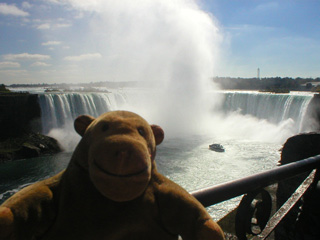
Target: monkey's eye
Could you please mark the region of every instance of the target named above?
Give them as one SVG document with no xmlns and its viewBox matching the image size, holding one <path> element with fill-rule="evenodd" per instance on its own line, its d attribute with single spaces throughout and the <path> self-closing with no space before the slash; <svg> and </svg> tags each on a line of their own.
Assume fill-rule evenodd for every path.
<svg viewBox="0 0 320 240">
<path fill-rule="evenodd" d="M 144 137 L 145 135 L 145 130 L 141 127 L 139 127 L 138 130 L 139 134 Z"/>
<path fill-rule="evenodd" d="M 105 123 L 106 124 L 103 124 L 102 128 L 101 128 L 103 132 L 107 131 L 109 129 L 109 125 Z"/>
</svg>

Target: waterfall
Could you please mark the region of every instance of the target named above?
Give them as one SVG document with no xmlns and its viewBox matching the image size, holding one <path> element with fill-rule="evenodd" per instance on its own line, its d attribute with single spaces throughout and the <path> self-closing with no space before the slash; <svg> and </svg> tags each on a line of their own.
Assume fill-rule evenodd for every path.
<svg viewBox="0 0 320 240">
<path fill-rule="evenodd" d="M 312 98 L 312 95 L 304 95 L 282 94 L 261 93 L 253 92 L 248 93 L 244 92 L 230 92 L 224 93 L 225 101 L 224 99 L 222 110 L 226 113 L 232 112 L 236 111 L 243 115 L 250 115 L 255 117 L 259 119 L 264 119 L 273 124 L 278 124 L 286 120 L 291 119 L 294 121 L 294 127 L 297 133 L 301 131 L 303 122 L 308 105 Z"/>
<path fill-rule="evenodd" d="M 52 129 L 59 128 L 63 128 L 70 123 L 72 123 L 76 117 L 82 114 L 88 114 L 96 117 L 105 112 L 119 109 L 129 102 L 134 100 L 134 105 L 140 105 L 136 98 L 141 98 L 145 101 L 140 92 L 135 94 L 131 92 L 127 94 L 124 92 L 115 92 L 109 93 L 48 93 L 39 95 L 39 101 L 42 113 L 42 122 L 43 132 L 47 133 Z M 249 115 L 260 119 L 264 119 L 273 124 L 278 124 L 286 120 L 291 119 L 294 121 L 296 132 L 300 132 L 307 107 L 313 96 L 307 95 L 279 94 L 272 94 L 252 92 L 248 93 L 240 92 L 223 92 L 224 99 L 220 111 L 226 114 L 237 111 L 240 115 Z"/>
<path fill-rule="evenodd" d="M 96 117 L 105 112 L 115 110 L 117 109 L 119 104 L 125 102 L 125 100 L 121 94 L 115 93 L 53 93 L 47 94 L 39 94 L 39 101 L 42 113 L 41 116 L 43 133 L 47 134 L 52 129 L 62 128 L 73 123 L 74 119 L 78 116 L 82 114 L 87 114 Z"/>
</svg>

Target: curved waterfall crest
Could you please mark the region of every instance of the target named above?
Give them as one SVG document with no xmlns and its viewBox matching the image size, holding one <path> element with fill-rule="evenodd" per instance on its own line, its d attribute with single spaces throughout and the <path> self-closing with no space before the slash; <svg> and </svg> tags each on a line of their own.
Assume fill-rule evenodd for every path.
<svg viewBox="0 0 320 240">
<path fill-rule="evenodd" d="M 271 123 L 278 124 L 286 120 L 291 119 L 293 120 L 297 132 L 301 131 L 303 122 L 306 112 L 308 106 L 313 96 L 307 95 L 277 94 L 257 93 L 253 93 L 229 92 L 224 94 L 225 98 L 222 109 L 225 113 L 237 111 L 243 115 L 250 115 L 255 117 L 259 119 L 264 119 Z"/>
<path fill-rule="evenodd" d="M 104 112 L 121 109 L 126 104 L 133 102 L 137 103 L 137 99 L 141 98 L 141 92 L 134 94 L 127 94 L 123 91 L 116 91 L 111 93 L 47 93 L 39 95 L 39 101 L 42 113 L 42 118 L 43 132 L 48 133 L 51 129 L 62 128 L 70 123 L 72 123 L 77 116 L 83 114 L 88 114 L 96 117 Z M 289 119 L 293 120 L 297 133 L 301 130 L 302 125 L 308 105 L 312 98 L 312 95 L 277 94 L 272 94 L 253 92 L 223 92 L 224 99 L 218 111 L 227 114 L 232 112 L 236 112 L 242 115 L 249 115 L 259 119 L 264 119 L 273 124 L 278 124 Z"/>
<path fill-rule="evenodd" d="M 125 100 L 121 95 L 114 93 L 54 93 L 46 94 L 48 93 L 39 95 L 39 101 L 42 113 L 42 128 L 44 133 L 48 133 L 52 129 L 58 128 L 62 128 L 67 125 L 71 122 L 72 123 L 76 117 L 83 114 L 87 114 L 96 117 L 100 115 L 101 113 L 109 111 L 116 110 L 118 105 L 124 102 Z"/>
</svg>

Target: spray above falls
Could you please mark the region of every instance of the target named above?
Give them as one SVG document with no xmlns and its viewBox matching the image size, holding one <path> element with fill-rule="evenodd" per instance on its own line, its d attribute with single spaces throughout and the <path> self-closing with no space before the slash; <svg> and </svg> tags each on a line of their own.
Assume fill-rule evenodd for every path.
<svg viewBox="0 0 320 240">
<path fill-rule="evenodd" d="M 73 45 L 81 44 L 81 48 L 88 52 L 94 52 L 101 57 L 97 63 L 95 75 L 97 77 L 96 81 L 148 81 L 153 82 L 157 91 L 148 101 L 142 101 L 126 110 L 135 111 L 145 117 L 148 121 L 160 123 L 169 132 L 191 130 L 200 126 L 203 114 L 209 111 L 210 107 L 206 98 L 209 80 L 214 74 L 214 67 L 217 62 L 221 37 L 219 30 L 212 16 L 200 9 L 195 0 L 138 0 L 134 1 L 128 0 L 115 1 L 107 0 L 84 1 L 74 0 L 62 1 L 89 18 L 88 28 L 82 34 L 81 40 Z M 87 73 L 83 76 L 90 76 L 91 73 Z"/>
<path fill-rule="evenodd" d="M 278 123 L 271 123 L 263 119 L 258 119 L 250 115 L 243 115 L 236 113 L 225 115 L 220 109 L 224 99 L 216 94 L 212 96 L 210 81 L 219 57 L 219 48 L 222 38 L 214 18 L 200 8 L 195 0 L 138 0 L 134 1 L 126 0 L 117 1 L 107 0 L 56 0 L 76 12 L 76 16 L 81 16 L 85 19 L 86 27 L 82 27 L 78 38 L 73 38 L 69 52 L 75 49 L 83 51 L 82 57 L 96 57 L 92 63 L 77 61 L 79 81 L 139 81 L 153 83 L 154 88 L 141 88 L 133 93 L 126 89 L 125 93 L 128 104 L 119 105 L 112 110 L 120 109 L 133 111 L 144 117 L 148 122 L 161 125 L 165 131 L 167 136 L 195 135 L 224 136 L 237 137 L 243 139 L 269 140 L 274 142 L 277 137 L 281 141 L 294 133 L 293 129 L 294 121 L 290 118 Z M 89 68 L 87 64 L 94 64 L 94 68 Z M 62 76 L 67 80 L 69 76 Z"/>
</svg>

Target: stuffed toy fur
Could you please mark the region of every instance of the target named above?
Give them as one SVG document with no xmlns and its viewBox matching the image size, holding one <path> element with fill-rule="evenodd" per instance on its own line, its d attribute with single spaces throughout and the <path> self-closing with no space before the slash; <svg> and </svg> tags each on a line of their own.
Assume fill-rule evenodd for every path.
<svg viewBox="0 0 320 240">
<path fill-rule="evenodd" d="M 156 146 L 162 142 L 164 137 L 164 131 L 158 126 L 149 124 L 141 117 L 131 112 L 119 111 L 105 113 L 97 118 L 85 115 L 79 116 L 74 122 L 75 129 L 82 137 L 72 157 L 67 169 L 55 176 L 31 185 L 23 189 L 4 202 L 0 207 L 0 240 L 36 239 L 47 240 L 86 240 L 177 240 L 179 235 L 185 240 L 207 240 L 224 239 L 223 232 L 197 200 L 181 187 L 157 172 L 155 162 Z"/>
</svg>

